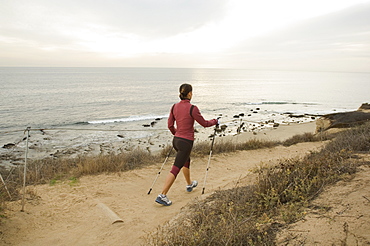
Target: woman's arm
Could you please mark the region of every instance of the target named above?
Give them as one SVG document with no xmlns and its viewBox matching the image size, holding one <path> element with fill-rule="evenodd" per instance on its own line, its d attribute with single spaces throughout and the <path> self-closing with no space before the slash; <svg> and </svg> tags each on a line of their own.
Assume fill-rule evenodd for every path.
<svg viewBox="0 0 370 246">
<path fill-rule="evenodd" d="M 218 123 L 217 119 L 207 120 L 205 120 L 203 116 L 201 114 L 197 106 L 194 106 L 193 110 L 192 115 L 196 122 L 197 121 L 201 126 L 205 127 L 209 127 L 217 124 Z"/>
<path fill-rule="evenodd" d="M 173 107 L 175 106 L 172 106 L 169 116 L 167 124 L 168 124 L 168 128 L 174 136 L 176 133 L 176 129 L 174 125 L 175 123 L 175 118 L 173 114 Z"/>
</svg>

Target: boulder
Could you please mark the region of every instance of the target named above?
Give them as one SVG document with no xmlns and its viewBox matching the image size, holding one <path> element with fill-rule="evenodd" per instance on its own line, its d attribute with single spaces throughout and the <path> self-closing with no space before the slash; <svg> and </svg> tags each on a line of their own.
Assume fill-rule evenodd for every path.
<svg viewBox="0 0 370 246">
<path fill-rule="evenodd" d="M 3 145 L 2 149 L 3 148 L 9 149 L 15 147 L 15 144 L 13 143 L 10 143 Z"/>
<path fill-rule="evenodd" d="M 334 113 L 321 116 L 316 122 L 316 132 L 319 132 L 327 130 L 331 128 L 345 128 L 350 127 L 355 125 L 359 125 L 364 123 L 370 121 L 370 105 L 366 103 L 367 104 L 362 104 L 360 108 L 356 111 L 345 112 L 339 113 Z"/>
</svg>

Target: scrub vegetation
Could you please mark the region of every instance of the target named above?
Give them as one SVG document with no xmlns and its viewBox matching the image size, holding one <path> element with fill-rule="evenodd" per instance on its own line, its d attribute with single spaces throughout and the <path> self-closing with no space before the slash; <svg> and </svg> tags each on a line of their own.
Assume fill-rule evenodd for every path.
<svg viewBox="0 0 370 246">
<path fill-rule="evenodd" d="M 283 160 L 270 167 L 261 168 L 256 173 L 258 180 L 255 184 L 226 190 L 218 190 L 204 200 L 198 200 L 191 204 L 188 209 L 179 215 L 176 219 L 158 228 L 156 232 L 150 235 L 147 240 L 149 245 L 275 245 L 275 235 L 285 225 L 303 218 L 305 214 L 305 210 L 313 199 L 322 191 L 324 187 L 343 179 L 351 178 L 359 165 L 370 165 L 357 156 L 362 153 L 370 154 L 370 123 L 367 124 L 341 132 L 333 139 L 327 143 L 323 149 L 317 152 L 312 152 L 303 158 Z M 312 139 L 305 134 L 304 136 L 294 137 L 291 141 L 298 139 Z"/>
<path fill-rule="evenodd" d="M 259 169 L 256 173 L 259 181 L 253 185 L 215 192 L 203 201 L 195 201 L 190 207 L 188 211 L 183 212 L 178 219 L 160 228 L 154 233 L 148 237 L 148 244 L 157 245 L 236 245 L 240 244 L 259 245 L 273 245 L 276 231 L 286 223 L 290 223 L 304 217 L 304 210 L 310 200 L 316 197 L 325 186 L 349 176 L 355 172 L 357 166 L 363 164 L 360 160 L 355 158 L 358 152 L 364 152 L 369 153 L 370 145 L 370 123 L 341 132 L 336 135 L 322 135 L 304 134 L 295 136 L 283 142 L 252 140 L 242 143 L 236 143 L 232 141 L 216 141 L 213 150 L 213 154 L 263 148 L 269 148 L 279 145 L 287 146 L 300 142 L 320 141 L 330 139 L 322 151 L 312 153 L 302 159 L 282 160 L 273 167 Z M 77 158 L 51 158 L 29 161 L 27 173 L 27 185 L 46 184 L 55 185 L 59 182 L 67 182 L 71 185 L 76 185 L 80 176 L 104 173 L 122 172 L 162 162 L 164 157 L 168 154 L 171 146 L 167 146 L 162 152 L 155 155 L 139 148 L 131 151 L 114 154 L 94 156 L 81 156 Z M 21 198 L 21 186 L 23 182 L 23 166 L 9 170 L 0 170 L 8 189 L 2 184 L 0 188 L 0 222 L 3 217 L 4 202 L 10 200 L 16 200 Z M 192 155 L 201 156 L 209 155 L 210 149 L 210 141 L 195 143 Z"/>
</svg>

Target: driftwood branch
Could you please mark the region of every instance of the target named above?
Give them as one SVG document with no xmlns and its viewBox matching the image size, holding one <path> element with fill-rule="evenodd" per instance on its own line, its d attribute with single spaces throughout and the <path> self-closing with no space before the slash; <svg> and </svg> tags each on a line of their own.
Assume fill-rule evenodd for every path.
<svg viewBox="0 0 370 246">
<path fill-rule="evenodd" d="M 113 224 L 119 222 L 123 222 L 123 220 L 114 212 L 106 205 L 104 203 L 98 202 L 97 206 L 101 208 L 101 209 L 104 213 L 110 220 L 111 224 Z"/>
</svg>

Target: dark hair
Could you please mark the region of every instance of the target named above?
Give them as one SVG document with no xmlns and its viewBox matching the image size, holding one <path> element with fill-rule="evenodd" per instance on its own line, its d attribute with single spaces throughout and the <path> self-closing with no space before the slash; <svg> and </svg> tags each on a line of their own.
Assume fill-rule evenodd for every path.
<svg viewBox="0 0 370 246">
<path fill-rule="evenodd" d="M 179 89 L 180 94 L 179 96 L 182 101 L 184 99 L 187 98 L 188 93 L 192 91 L 192 86 L 189 84 L 182 84 Z"/>
</svg>

